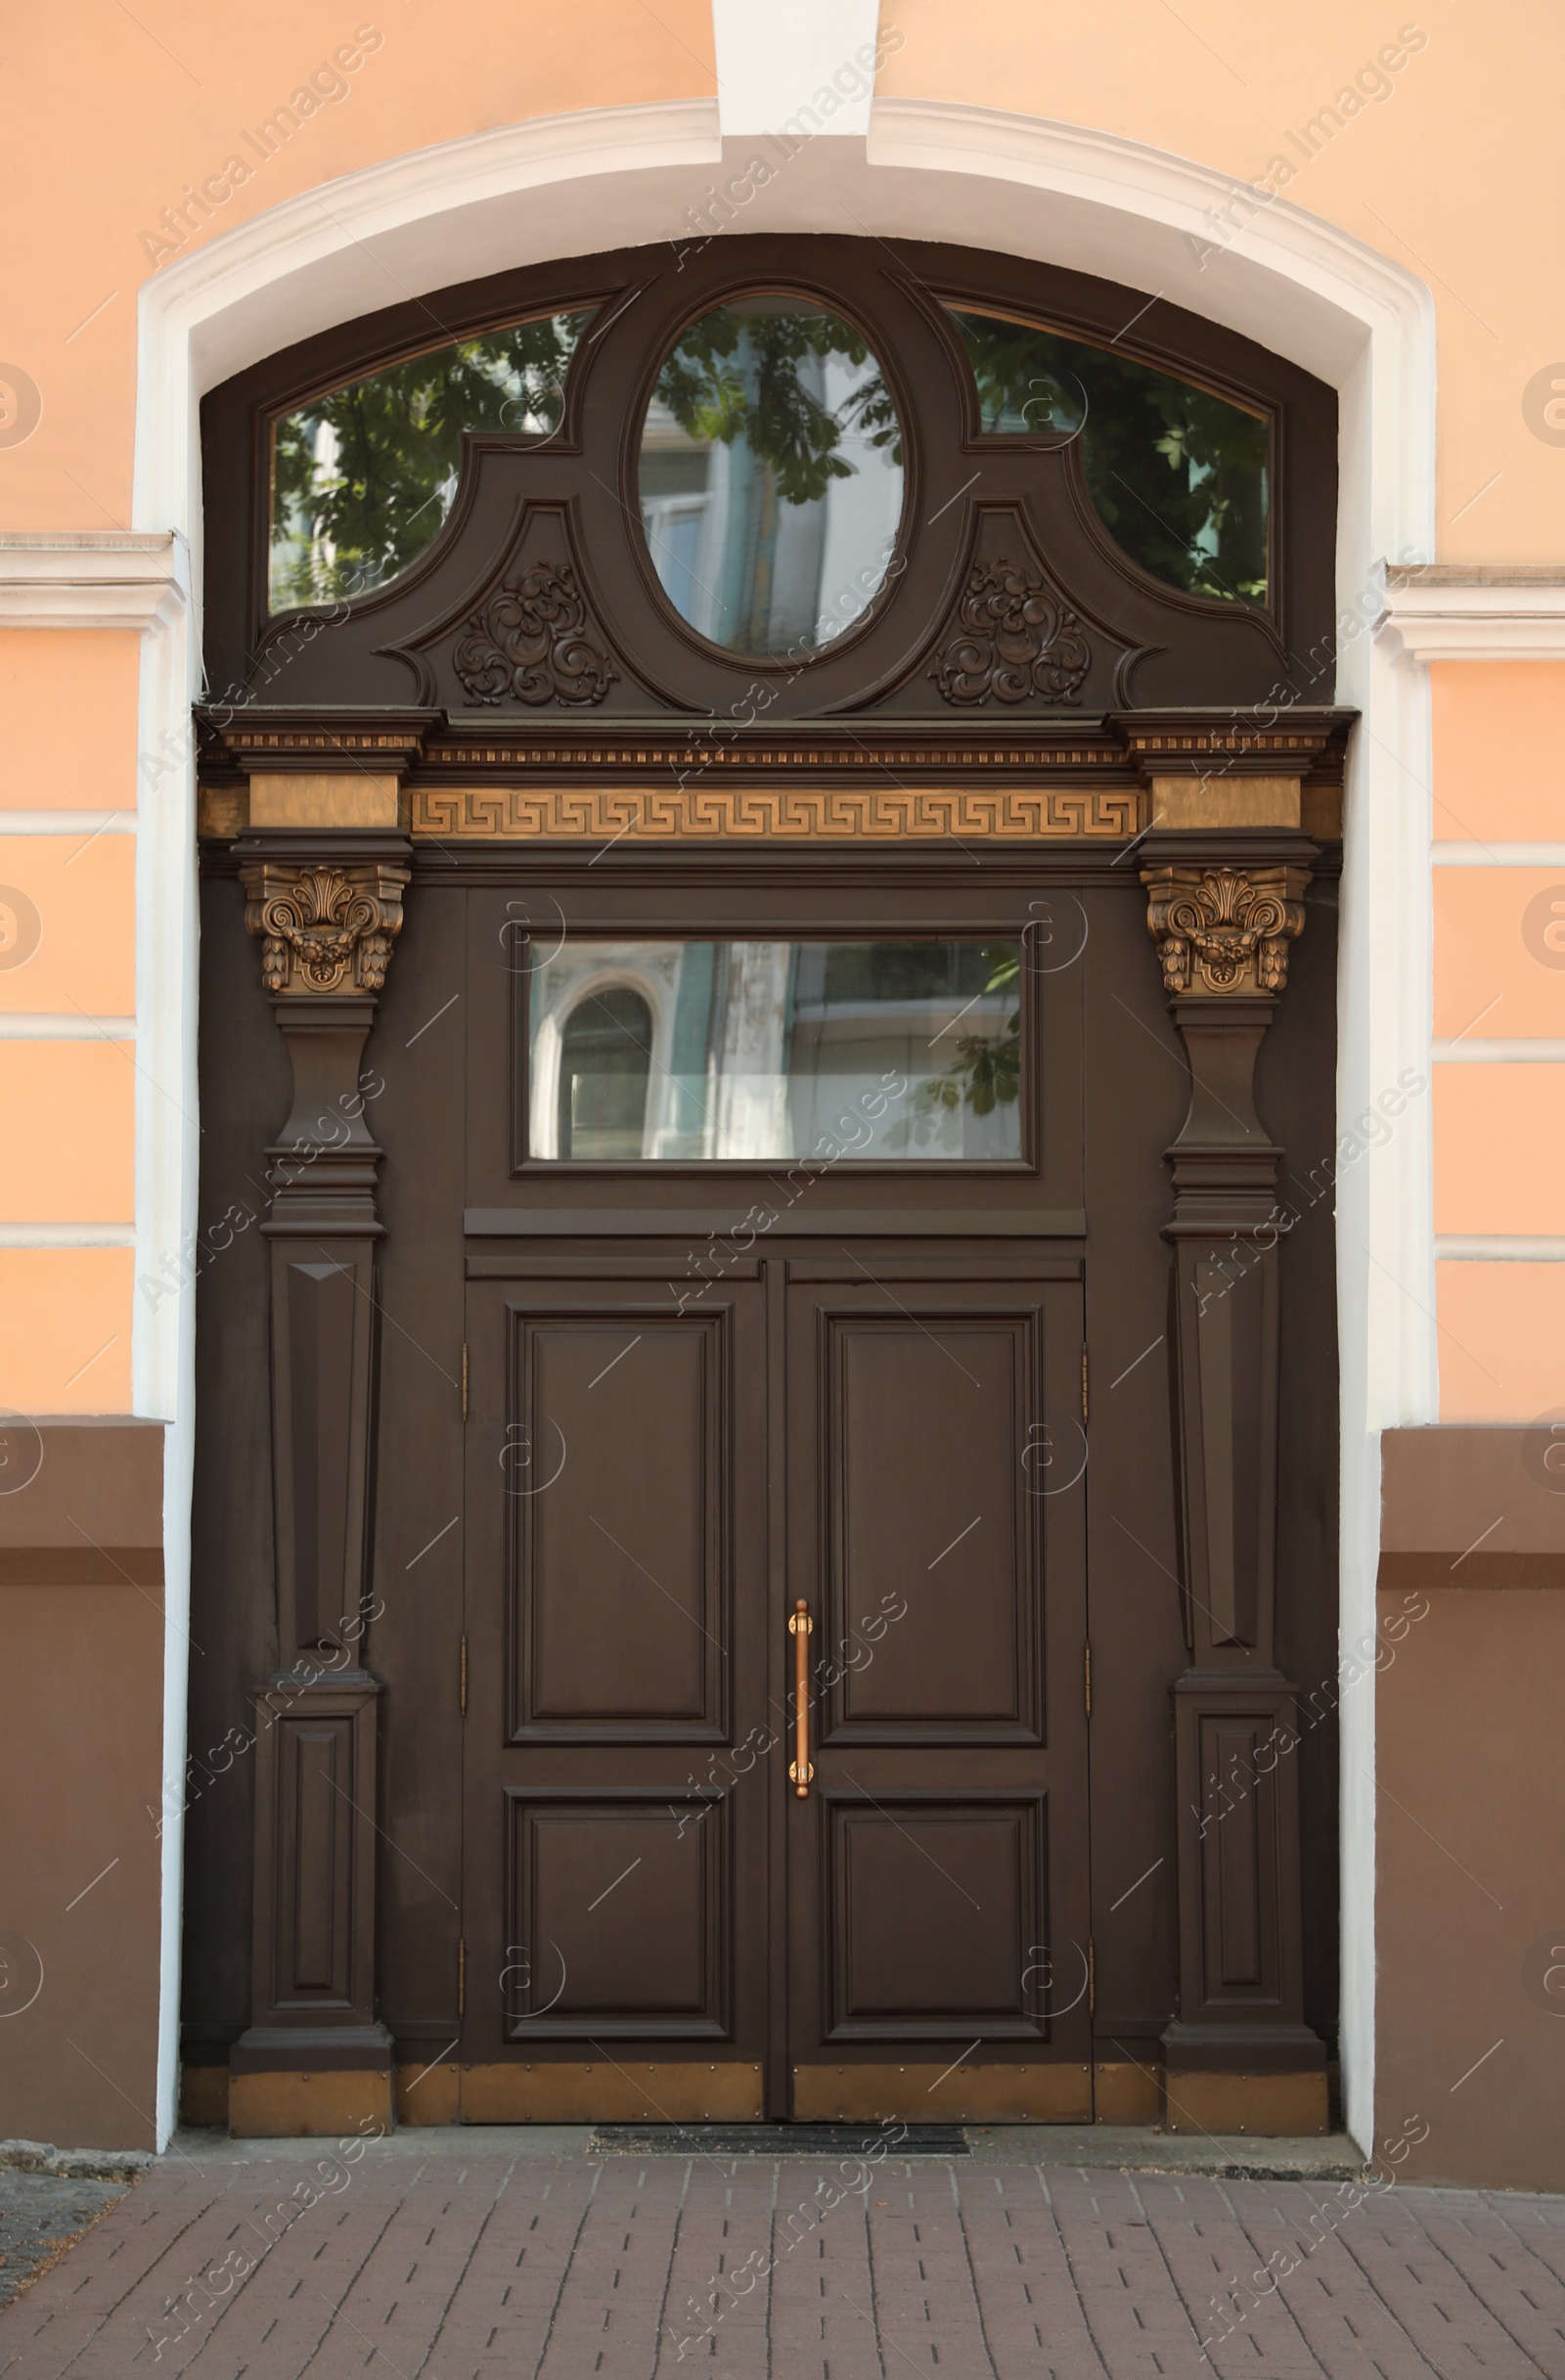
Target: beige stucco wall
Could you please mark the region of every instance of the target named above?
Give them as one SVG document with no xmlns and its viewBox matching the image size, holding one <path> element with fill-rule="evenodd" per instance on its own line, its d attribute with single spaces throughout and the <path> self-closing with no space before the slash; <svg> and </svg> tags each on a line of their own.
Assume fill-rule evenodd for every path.
<svg viewBox="0 0 1565 2380">
<path fill-rule="evenodd" d="M 1436 559 L 1457 563 L 1559 562 L 1565 540 L 1565 450 L 1543 411 L 1565 336 L 1557 304 L 1559 94 L 1565 87 L 1565 17 L 1547 0 L 1384 9 L 1372 0 L 1320 0 L 1308 11 L 1259 11 L 1240 0 L 1125 0 L 1099 11 L 1043 12 L 1021 0 L 884 0 L 880 95 L 1024 113 L 1102 130 L 1233 176 L 1233 198 L 1207 224 L 1210 264 L 1275 202 L 1316 213 L 1424 282 L 1438 325 Z M 709 0 L 597 0 L 519 20 L 473 0 L 339 10 L 319 0 L 210 7 L 166 0 L 155 11 L 14 10 L 0 184 L 9 235 L 0 397 L 0 531 L 112 530 L 131 523 L 139 292 L 153 274 L 275 207 L 380 161 L 525 119 L 712 96 L 716 86 Z M 0 629 L 0 811 L 92 814 L 69 837 L 0 837 L 0 894 L 22 894 L 41 924 L 34 956 L 0 970 L 0 1073 L 9 1130 L 0 1165 L 0 1405 L 45 1414 L 129 1411 L 137 1261 L 127 1245 L 8 1245 L 7 1227 L 102 1226 L 109 1236 L 130 1223 L 136 1107 L 170 1096 L 103 1020 L 135 1018 L 134 840 L 91 821 L 157 798 L 160 761 L 138 767 L 136 637 L 123 633 Z M 1406 801 L 1432 800 L 1436 840 L 1537 844 L 1565 836 L 1564 663 L 1464 662 L 1432 670 L 1432 781 L 1408 774 Z M 1510 1059 L 1432 1068 L 1436 1229 L 1458 1236 L 1564 1234 L 1565 1075 Z M 1438 1265 L 1442 1417 L 1517 1421 L 1565 1403 L 1565 1263 L 1453 1260 Z M 1533 865 L 1434 872 L 1434 1034 L 1565 1040 L 1565 978 L 1527 947 L 1524 915 L 1555 871 Z M 81 1019 L 79 1032 L 21 1041 L 12 1019 Z M 301 91 L 296 128 L 273 143 L 255 137 Z M 37 1662 L 26 1673 L 46 1706 L 62 1676 Z M 703 201 L 710 174 L 692 168 L 691 203 Z"/>
<path fill-rule="evenodd" d="M 1561 545 L 1565 448 L 1539 435 L 1543 399 L 1532 385 L 1565 338 L 1538 299 L 1553 272 L 1551 164 L 1565 66 L 1565 18 L 1538 0 L 1485 10 L 1382 11 L 1367 0 L 1337 0 L 1282 22 L 1227 0 L 1180 16 L 1153 1 L 1061 20 L 1016 4 L 974 13 L 955 0 L 884 1 L 879 94 L 1014 111 L 1102 128 L 1231 174 L 1237 198 L 1209 226 L 1214 258 L 1276 198 L 1323 216 L 1426 280 L 1438 322 L 1438 559 L 1550 561 Z M 342 14 L 311 1 L 223 14 L 173 0 L 153 22 L 112 12 L 84 50 L 70 13 L 35 12 L 13 24 L 15 111 L 0 163 L 9 223 L 7 363 L 35 382 L 43 410 L 31 436 L 0 450 L 0 528 L 92 530 L 130 522 L 138 289 L 151 273 L 274 205 L 376 161 L 522 118 L 713 94 L 714 32 L 706 0 L 597 0 L 511 40 L 476 1 Z M 125 636 L 0 632 L 0 802 L 25 808 L 135 806 L 135 644 Z M 1549 727 L 1565 666 L 1464 664 L 1435 670 L 1436 835 L 1546 836 L 1558 831 L 1561 759 Z M 1443 1231 L 1539 1231 L 1561 1154 L 1556 1098 L 1526 1068 L 1492 1078 L 1442 1070 L 1433 1104 Z M 104 1013 L 106 977 L 126 1006 L 133 907 L 9 846 L 5 877 L 38 900 L 49 926 L 34 969 L 0 970 L 0 1010 L 45 1003 Z M 1436 1032 L 1476 990 L 1470 1016 L 1504 979 L 1505 1034 L 1553 1032 L 1564 981 L 1518 954 L 1513 913 L 1528 886 L 1440 879 Z M 1490 1296 L 1471 1266 L 1440 1268 L 1446 1412 L 1531 1418 L 1540 1365 L 1516 1340 L 1518 1318 L 1561 1304 L 1552 1271 Z M 121 1215 L 131 1109 L 118 1098 L 61 1172 L 59 1205 L 41 1177 L 25 1184 L 34 1221 Z M 64 1306 L 129 1343 L 129 1269 L 62 1249 L 29 1253 L 21 1273 L 58 1279 Z M 70 1110 L 81 1062 L 53 1044 L 27 1093 Z M 65 1410 L 72 1366 L 32 1353 L 26 1380 Z M 284 139 L 264 131 L 291 103 L 299 120 Z"/>
<path fill-rule="evenodd" d="M 1324 0 L 1307 10 L 1258 10 L 1239 0 L 1209 0 L 1179 12 L 1148 0 L 1098 11 L 1057 12 L 1005 4 L 976 15 L 956 0 L 900 8 L 886 0 L 881 20 L 906 25 L 907 45 L 888 59 L 876 89 L 888 96 L 932 96 L 1098 127 L 1205 163 L 1329 220 L 1425 279 L 1434 294 L 1439 336 L 1439 560 L 1558 560 L 1560 474 L 1523 418 L 1524 385 L 1562 352 L 1557 317 L 1539 301 L 1550 280 L 1551 158 L 1559 144 L 1558 93 L 1565 78 L 1565 18 L 1545 0 L 1508 0 L 1474 12 L 1448 3 L 1398 8 L 1368 0 Z M 1308 129 L 1346 92 L 1360 110 L 1312 136 Z"/>
</svg>

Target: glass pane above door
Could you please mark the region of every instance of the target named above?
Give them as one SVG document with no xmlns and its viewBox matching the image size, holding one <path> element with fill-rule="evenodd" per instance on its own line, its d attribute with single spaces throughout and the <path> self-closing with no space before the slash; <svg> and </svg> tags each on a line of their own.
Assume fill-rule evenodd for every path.
<svg viewBox="0 0 1565 2380">
<path fill-rule="evenodd" d="M 1020 950 L 1018 941 L 747 942 L 568 940 L 532 974 L 529 990 L 529 1153 L 532 1160 L 631 1164 L 648 1161 L 1003 1162 L 1022 1155 Z"/>
<path fill-rule="evenodd" d="M 774 657 L 811 652 L 828 644 L 867 610 L 887 575 L 902 511 L 903 477 L 901 427 L 880 367 L 861 334 L 832 313 L 786 297 L 756 295 L 732 300 L 690 325 L 664 363 L 643 427 L 639 472 L 642 521 L 655 571 L 676 612 L 701 635 L 730 651 Z"/>
</svg>

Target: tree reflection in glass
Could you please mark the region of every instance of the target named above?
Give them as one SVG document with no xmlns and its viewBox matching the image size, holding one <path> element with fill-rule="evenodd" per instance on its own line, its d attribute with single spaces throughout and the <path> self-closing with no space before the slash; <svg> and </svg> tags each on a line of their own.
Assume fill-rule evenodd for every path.
<svg viewBox="0 0 1565 2380">
<path fill-rule="evenodd" d="M 885 579 L 902 507 L 902 431 L 879 367 L 860 333 L 833 314 L 782 297 L 755 296 L 713 310 L 687 329 L 662 367 L 643 429 L 638 492 L 653 566 L 675 609 L 699 633 L 729 650 L 774 657 L 818 650 L 863 613 Z"/>
<path fill-rule="evenodd" d="M 529 981 L 529 1154 L 534 1161 L 810 1162 L 1013 1161 L 1021 1157 L 1019 947 L 1014 941 L 607 941 L 568 938 Z"/>
<path fill-rule="evenodd" d="M 406 569 L 431 543 L 455 500 L 464 431 L 485 431 L 543 437 L 556 429 L 561 416 L 565 371 L 594 308 L 537 319 L 425 352 L 314 400 L 273 423 L 269 607 L 274 612 L 368 592 Z"/>
<path fill-rule="evenodd" d="M 1266 602 L 1268 585 L 1269 424 L 1259 415 L 1137 361 L 1031 324 L 976 310 L 951 308 L 977 382 L 982 427 L 990 433 L 1081 439 L 1083 471 L 1096 511 L 1119 546 L 1147 572 L 1173 586 L 1223 600 Z"/>
</svg>

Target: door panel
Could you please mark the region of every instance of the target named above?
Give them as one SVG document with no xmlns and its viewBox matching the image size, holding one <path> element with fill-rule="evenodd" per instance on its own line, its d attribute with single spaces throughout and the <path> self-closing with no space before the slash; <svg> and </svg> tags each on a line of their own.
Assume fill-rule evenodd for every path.
<svg viewBox="0 0 1565 2380">
<path fill-rule="evenodd" d="M 950 1322 L 933 1333 L 905 1306 L 871 1315 L 817 1307 L 824 1370 L 824 1516 L 828 1533 L 827 1640 L 848 1666 L 827 1706 L 827 1741 L 980 1741 L 998 1733 L 1037 1741 L 1039 1735 L 1038 1619 L 1041 1539 L 1018 1455 L 1038 1420 L 1036 1336 L 1029 1314 Z M 852 1657 L 856 1629 L 890 1614 L 912 1593 L 919 1615 L 915 1630 L 885 1625 L 862 1668 Z"/>
<path fill-rule="evenodd" d="M 872 1801 L 861 1794 L 823 1793 L 823 1897 L 829 1933 L 828 2041 L 970 2038 L 973 2023 L 982 2022 L 986 2038 L 1047 2039 L 1048 2019 L 1027 2008 L 1030 1949 L 1046 1928 L 1045 1797 L 954 1796 L 942 1801 L 886 1788 Z"/>
<path fill-rule="evenodd" d="M 512 2041 L 581 2032 L 584 2023 L 603 2035 L 678 2032 L 721 2039 L 727 2031 L 732 1949 L 726 1913 L 730 1807 L 725 1798 L 604 1790 L 510 1788 L 506 1798 L 510 1832 L 511 1938 L 528 1950 L 512 1963 L 508 2016 Z"/>
<path fill-rule="evenodd" d="M 760 2114 L 765 2032 L 765 1774 L 730 1748 L 761 1739 L 764 1711 L 763 1353 L 761 1284 L 740 1282 L 692 1315 L 675 1312 L 666 1282 L 529 1279 L 469 1282 L 466 1833 L 464 2112 L 492 2120 L 541 2119 L 566 2108 L 672 2120 L 715 2112 Z M 680 2041 L 702 2044 L 698 2060 L 669 2053 Z"/>
<path fill-rule="evenodd" d="M 1080 1410 L 1081 1294 L 1078 1282 L 977 1279 L 967 1250 L 888 1285 L 867 1247 L 857 1294 L 811 1278 L 790 1282 L 787 1325 L 788 1613 L 802 1600 L 825 1637 L 812 1641 L 810 1792 L 787 1796 L 789 2054 L 794 2116 L 1091 2115 L 1085 1719 L 1085 1546 L 1082 1488 L 1064 1455 Z"/>
<path fill-rule="evenodd" d="M 503 1482 L 514 1500 L 518 1556 L 514 1574 L 514 1740 L 559 1732 L 597 1742 L 677 1735 L 681 1741 L 722 1738 L 725 1686 L 725 1549 L 729 1532 L 725 1317 L 672 1318 L 585 1312 L 515 1316 L 514 1409 Z"/>
</svg>

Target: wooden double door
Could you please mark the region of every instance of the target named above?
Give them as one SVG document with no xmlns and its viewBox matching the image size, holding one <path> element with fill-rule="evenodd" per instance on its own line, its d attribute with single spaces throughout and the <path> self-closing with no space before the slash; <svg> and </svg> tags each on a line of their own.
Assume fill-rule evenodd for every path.
<svg viewBox="0 0 1565 2380">
<path fill-rule="evenodd" d="M 677 1235 L 539 1240 L 510 1228 L 468 1238 L 463 2108 L 470 2120 L 1082 2118 L 1091 2115 L 1082 1289 L 1079 1257 L 1026 1236 L 959 1237 L 949 1209 L 926 1232 L 865 1233 L 845 1214 L 729 1239 L 693 1273 Z"/>
</svg>

